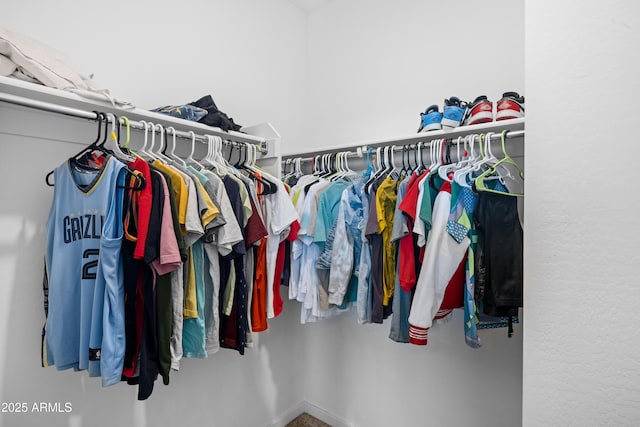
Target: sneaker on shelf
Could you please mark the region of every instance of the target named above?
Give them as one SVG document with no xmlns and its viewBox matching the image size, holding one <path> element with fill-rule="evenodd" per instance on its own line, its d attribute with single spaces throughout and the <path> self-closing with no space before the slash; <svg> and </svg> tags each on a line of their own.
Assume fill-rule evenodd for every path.
<svg viewBox="0 0 640 427">
<path fill-rule="evenodd" d="M 524 105 L 525 101 L 524 96 L 520 96 L 517 92 L 504 92 L 502 99 L 498 100 L 496 111 L 497 109 L 496 121 L 519 118 L 524 117 Z"/>
<path fill-rule="evenodd" d="M 464 120 L 467 108 L 467 103 L 463 101 L 456 97 L 452 97 L 448 99 L 445 99 L 443 113 L 442 126 L 451 128 L 460 126 Z"/>
<path fill-rule="evenodd" d="M 466 125 L 472 125 L 482 123 L 493 122 L 493 103 L 488 100 L 486 96 L 482 95 L 477 97 L 468 107 L 466 117 L 464 123 Z"/>
<path fill-rule="evenodd" d="M 421 116 L 421 123 L 417 133 L 424 132 L 434 130 L 440 130 L 442 127 L 441 123 L 443 118 L 443 114 L 439 110 L 437 105 L 432 105 L 427 108 L 425 112 L 420 114 Z"/>
</svg>

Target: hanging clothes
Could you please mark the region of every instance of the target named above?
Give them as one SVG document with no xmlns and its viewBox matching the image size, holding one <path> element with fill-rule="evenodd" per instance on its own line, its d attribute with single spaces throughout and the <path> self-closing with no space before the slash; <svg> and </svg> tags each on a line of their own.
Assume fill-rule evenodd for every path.
<svg viewBox="0 0 640 427">
<path fill-rule="evenodd" d="M 481 346 L 478 330 L 509 326 L 518 321 L 518 291 L 511 285 L 493 287 L 495 283 L 504 283 L 503 277 L 491 278 L 488 274 L 501 275 L 486 267 L 496 261 L 486 254 L 500 246 L 487 234 L 480 236 L 480 223 L 492 230 L 490 234 L 509 239 L 507 232 L 515 235 L 509 244 L 516 256 L 507 260 L 514 273 L 506 282 L 517 283 L 521 268 L 516 260 L 521 251 L 516 224 L 518 218 L 513 197 L 501 183 L 503 179 L 496 171 L 501 162 L 518 167 L 506 153 L 503 142 L 504 159 L 499 161 L 489 152 L 489 135 L 484 141 L 486 153 L 461 162 L 453 164 L 450 158 L 451 141 L 438 140 L 431 153 L 432 157 L 429 168 L 415 160 L 415 167 L 403 162 L 401 171 L 391 160 L 394 150 L 386 150 L 377 172 L 367 176 L 366 182 L 340 184 L 341 173 L 319 166 L 312 175 L 288 174 L 288 178 L 295 178 L 291 199 L 300 217 L 301 229 L 290 250 L 289 298 L 301 301 L 301 322 L 305 323 L 334 315 L 350 308 L 349 303 L 354 302 L 358 323 L 382 323 L 392 314 L 389 338 L 397 342 L 426 345 L 431 326 L 452 320 L 454 309 L 464 308 L 464 341 L 473 349 Z M 470 183 L 478 176 L 490 175 L 479 191 L 453 181 L 454 173 L 466 166 Z M 483 206 L 484 216 L 477 211 L 477 199 L 491 200 L 500 197 L 512 197 L 511 206 L 504 202 L 486 201 Z M 494 211 L 503 216 L 502 222 L 490 220 Z M 494 231 L 497 226 L 506 230 L 503 235 Z M 482 277 L 482 286 L 477 286 L 480 273 Z M 506 178 L 514 179 L 514 175 L 507 173 Z M 480 162 L 486 165 L 474 170 Z"/>
<path fill-rule="evenodd" d="M 88 369 L 90 364 L 99 365 L 103 387 L 119 383 L 124 359 L 124 305 L 120 249 L 122 238 L 122 218 L 123 190 L 118 188 L 124 186 L 124 164 L 109 156 L 98 170 L 86 170 L 71 159 L 54 170 L 55 185 L 53 199 L 46 226 L 47 246 L 45 257 L 45 289 L 47 321 L 43 333 L 43 366 L 56 366 L 59 370 L 73 368 L 77 370 Z M 99 255 L 106 263 L 98 263 Z"/>
<path fill-rule="evenodd" d="M 478 243 L 475 268 L 477 280 L 476 293 L 476 300 L 481 302 L 479 309 L 484 313 L 491 316 L 503 316 L 508 317 L 509 336 L 513 333 L 512 327 L 513 319 L 518 313 L 518 308 L 523 306 L 522 294 L 523 284 L 523 235 L 517 209 L 517 200 L 514 196 L 484 192 L 480 192 L 474 219 L 478 232 Z"/>
<path fill-rule="evenodd" d="M 283 184 L 268 174 L 244 168 L 242 172 L 229 165 L 213 164 L 211 171 L 157 154 L 147 161 L 139 157 L 127 157 L 128 165 L 104 153 L 99 144 L 94 144 L 52 172 L 55 181 L 54 196 L 47 226 L 48 243 L 43 284 L 47 322 L 43 330 L 42 364 L 88 371 L 91 376 L 101 376 L 105 386 L 122 381 L 138 386 L 138 400 L 145 400 L 152 394 L 156 378 L 160 377 L 167 386 L 171 369 L 178 370 L 182 357 L 205 358 L 225 346 L 241 353 L 251 344 L 252 317 L 266 319 L 282 312 L 278 275 L 283 271 L 284 252 L 268 254 L 267 245 L 285 248 L 279 243 L 297 233 L 298 216 Z M 264 298 L 253 298 L 254 285 L 261 269 L 256 264 L 255 252 L 263 252 Z M 258 182 L 269 184 L 269 191 L 257 187 Z M 72 259 L 78 268 L 66 268 Z"/>
</svg>

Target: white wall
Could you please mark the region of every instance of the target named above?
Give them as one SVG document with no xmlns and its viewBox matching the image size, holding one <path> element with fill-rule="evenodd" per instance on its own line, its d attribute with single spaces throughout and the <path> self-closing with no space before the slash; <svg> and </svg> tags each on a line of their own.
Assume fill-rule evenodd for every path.
<svg viewBox="0 0 640 427">
<path fill-rule="evenodd" d="M 187 3 L 147 0 L 131 1 L 117 0 L 101 5 L 91 5 L 79 0 L 62 0 L 54 2 L 29 0 L 3 4 L 0 26 L 9 28 L 44 42 L 64 53 L 86 74 L 93 74 L 97 85 L 108 89 L 118 98 L 132 102 L 141 108 L 148 109 L 164 105 L 187 103 L 211 93 L 218 107 L 243 126 L 268 121 L 284 136 L 283 145 L 301 139 L 303 130 L 303 111 L 299 106 L 303 102 L 306 77 L 303 59 L 306 51 L 305 14 L 285 0 L 258 1 L 252 0 L 220 1 L 195 0 Z"/>
<path fill-rule="evenodd" d="M 447 2 L 400 1 L 394 2 L 354 0 L 331 1 L 309 15 L 309 64 L 308 135 L 304 145 L 292 151 L 312 150 L 319 147 L 414 133 L 419 125 L 419 113 L 432 103 L 442 104 L 444 98 L 456 95 L 468 101 L 483 93 L 495 102 L 506 90 L 524 91 L 524 3 L 507 0 Z M 306 354 L 305 399 L 331 413 L 348 425 L 372 427 L 390 425 L 405 426 L 432 425 L 515 426 L 521 423 L 522 363 L 522 329 L 519 325 L 513 338 L 507 338 L 506 330 L 482 331 L 483 349 L 473 350 L 465 346 L 462 321 L 459 312 L 450 324 L 434 328 L 427 348 L 395 343 L 388 339 L 389 324 L 359 326 L 351 315 L 305 326 Z"/>
<path fill-rule="evenodd" d="M 136 402 L 136 388 L 121 384 L 105 389 L 84 374 L 40 368 L 40 336 L 44 315 L 42 308 L 42 257 L 45 243 L 44 226 L 53 191 L 43 183 L 45 174 L 81 147 L 61 140 L 91 141 L 95 131 L 74 120 L 28 111 L 19 114 L 3 105 L 0 109 L 0 175 L 4 184 L 0 193 L 0 329 L 0 402 L 71 402 L 74 411 L 69 414 L 0 414 L 0 426 L 144 426 L 161 425 L 265 426 L 302 401 L 301 364 L 290 356 L 304 351 L 293 304 L 287 303 L 283 317 L 271 322 L 269 331 L 260 336 L 258 348 L 248 349 L 245 357 L 226 349 L 207 360 L 185 360 L 180 371 L 173 373 L 168 388 L 157 382 L 155 392 L 147 402 Z M 179 3 L 117 1 L 100 5 L 77 1 L 39 2 L 14 2 L 2 6 L 0 24 L 39 39 L 68 54 L 115 94 L 144 108 L 189 101 L 210 92 L 220 107 L 244 125 L 270 120 L 285 137 L 294 138 L 302 132 L 302 86 L 305 80 L 305 37 L 303 13 L 285 1 L 243 1 Z"/>
<path fill-rule="evenodd" d="M 640 150 L 636 136 L 637 110 L 640 88 L 637 71 L 640 60 L 640 7 L 636 2 L 614 1 L 604 5 L 598 1 L 566 2 L 533 0 L 526 3 L 526 50 L 527 130 L 525 153 L 527 164 L 525 250 L 525 299 L 528 307 L 525 320 L 523 417 L 525 426 L 636 426 L 640 417 L 640 381 L 638 315 L 637 303 L 640 299 L 637 270 L 640 258 L 637 248 L 640 237 L 635 221 L 640 204 L 635 187 Z"/>
<path fill-rule="evenodd" d="M 307 147 L 334 146 L 343 143 L 415 133 L 420 122 L 419 114 L 432 104 L 438 104 L 442 112 L 443 99 L 453 96 L 472 101 L 477 95 L 486 95 L 495 102 L 505 91 L 524 91 L 524 53 L 523 2 L 503 0 L 474 1 L 468 0 L 452 2 L 440 1 L 403 0 L 394 2 L 358 0 L 331 1 L 309 16 L 309 92 L 307 110 Z"/>
</svg>

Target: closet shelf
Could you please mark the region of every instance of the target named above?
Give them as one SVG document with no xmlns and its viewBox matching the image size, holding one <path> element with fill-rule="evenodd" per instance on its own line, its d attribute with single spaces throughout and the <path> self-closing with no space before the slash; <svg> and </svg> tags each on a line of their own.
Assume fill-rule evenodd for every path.
<svg viewBox="0 0 640 427">
<path fill-rule="evenodd" d="M 244 132 L 224 131 L 222 129 L 138 108 L 118 108 L 106 102 L 84 98 L 73 93 L 7 77 L 0 76 L 0 102 L 5 102 L 90 119 L 96 114 L 91 111 L 95 110 L 127 116 L 130 120 L 137 121 L 143 120 L 163 125 L 165 127 L 172 126 L 178 131 L 186 132 L 192 131 L 198 134 L 206 134 L 218 136 L 235 141 L 256 144 L 260 145 L 268 155 L 262 157 L 276 157 L 275 142 L 280 136 L 271 125 L 267 123 L 242 128 Z"/>
<path fill-rule="evenodd" d="M 417 133 L 408 135 L 391 137 L 333 146 L 325 147 L 312 151 L 314 155 L 319 155 L 333 153 L 343 151 L 350 151 L 365 150 L 370 147 L 375 148 L 392 144 L 401 145 L 411 144 L 419 142 L 428 142 L 435 139 L 446 138 L 455 138 L 466 135 L 493 132 L 498 134 L 505 130 L 512 131 L 523 131 L 525 126 L 525 118 L 514 119 L 480 124 L 424 133 Z M 301 151 L 281 155 L 283 159 L 292 159 L 297 157 L 310 155 L 310 151 Z"/>
</svg>

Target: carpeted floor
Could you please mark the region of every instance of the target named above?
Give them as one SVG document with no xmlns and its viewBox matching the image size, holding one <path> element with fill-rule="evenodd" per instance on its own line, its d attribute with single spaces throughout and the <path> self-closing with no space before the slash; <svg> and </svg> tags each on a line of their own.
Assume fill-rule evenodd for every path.
<svg viewBox="0 0 640 427">
<path fill-rule="evenodd" d="M 306 413 L 303 413 L 297 417 L 292 421 L 285 427 L 331 427 L 329 424 L 325 423 L 318 419 Z"/>
</svg>

